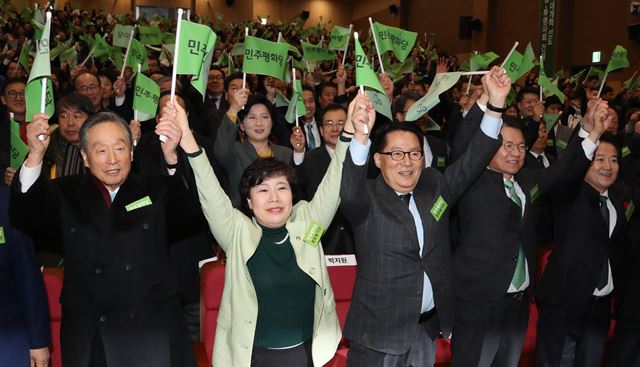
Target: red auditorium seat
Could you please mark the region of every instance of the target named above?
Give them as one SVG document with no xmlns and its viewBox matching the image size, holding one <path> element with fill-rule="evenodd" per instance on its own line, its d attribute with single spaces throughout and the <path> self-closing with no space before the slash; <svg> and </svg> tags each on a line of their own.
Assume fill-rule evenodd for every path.
<svg viewBox="0 0 640 367">
<path fill-rule="evenodd" d="M 213 347 L 215 336 L 216 323 L 220 307 L 223 289 L 224 289 L 224 277 L 225 267 L 222 261 L 208 262 L 202 267 L 200 275 L 200 339 L 203 344 L 206 352 L 207 366 L 211 366 Z M 200 367 L 200 361 L 198 361 Z"/>
<path fill-rule="evenodd" d="M 336 312 L 340 325 L 341 329 L 344 329 L 346 318 L 351 302 L 353 289 L 355 284 L 356 276 L 357 266 L 353 265 L 343 266 L 333 266 L 328 261 L 328 271 L 335 299 L 336 307 Z M 327 367 L 346 367 L 348 348 L 348 341 L 343 338 L 333 359 L 324 366 Z"/>
<path fill-rule="evenodd" d="M 52 343 L 50 347 L 50 367 L 62 367 L 60 343 L 61 308 L 59 301 L 63 282 L 63 270 L 59 268 L 43 268 L 43 276 L 49 307 L 50 323 Z"/>
</svg>

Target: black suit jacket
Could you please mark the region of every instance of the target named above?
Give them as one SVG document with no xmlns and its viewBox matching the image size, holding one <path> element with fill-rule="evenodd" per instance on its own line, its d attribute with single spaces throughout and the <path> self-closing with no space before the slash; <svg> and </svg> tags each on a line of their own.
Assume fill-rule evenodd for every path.
<svg viewBox="0 0 640 367">
<path fill-rule="evenodd" d="M 313 197 L 329 166 L 331 158 L 324 144 L 318 148 L 306 153 L 304 162 L 296 168 L 302 199 L 310 201 Z M 325 254 L 350 254 L 354 252 L 354 245 L 352 229 L 350 224 L 339 209 L 330 225 L 323 235 L 321 240 Z"/>
<path fill-rule="evenodd" d="M 401 354 L 407 351 L 416 335 L 421 308 L 423 285 L 423 273 L 427 274 L 432 285 L 440 329 L 448 335 L 454 324 L 454 298 L 451 276 L 451 252 L 449 240 L 449 209 L 482 171 L 499 146 L 499 142 L 478 132 L 471 144 L 470 154 L 465 155 L 442 174 L 434 168 L 425 168 L 412 195 L 419 210 L 424 232 L 424 251 L 420 254 L 416 229 L 412 215 L 401 203 L 396 194 L 385 182 L 381 174 L 376 180 L 366 180 L 367 166 L 354 166 L 350 157 L 346 158 L 341 188 L 342 210 L 353 226 L 358 264 L 357 278 L 344 332 L 346 337 L 377 351 L 394 354 Z M 433 207 L 444 201 L 440 217 L 431 213 Z"/>
</svg>

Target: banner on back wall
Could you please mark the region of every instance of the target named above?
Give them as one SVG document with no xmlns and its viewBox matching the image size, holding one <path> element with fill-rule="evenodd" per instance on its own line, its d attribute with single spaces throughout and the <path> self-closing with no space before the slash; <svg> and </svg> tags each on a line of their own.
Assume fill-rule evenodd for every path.
<svg viewBox="0 0 640 367">
<path fill-rule="evenodd" d="M 540 0 L 541 5 L 540 37 L 540 54 L 545 61 L 545 72 L 549 75 L 553 74 L 553 50 L 555 39 L 556 2 L 556 0 Z"/>
</svg>

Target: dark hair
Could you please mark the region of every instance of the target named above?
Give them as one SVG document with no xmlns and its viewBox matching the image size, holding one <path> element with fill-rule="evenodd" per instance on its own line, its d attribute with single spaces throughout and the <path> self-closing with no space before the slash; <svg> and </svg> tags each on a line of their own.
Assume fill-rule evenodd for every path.
<svg viewBox="0 0 640 367">
<path fill-rule="evenodd" d="M 337 89 L 337 84 L 332 82 L 323 82 L 320 89 L 320 94 L 322 94 L 322 91 L 326 88 L 332 88 Z"/>
<path fill-rule="evenodd" d="M 2 84 L 2 89 L 0 92 L 0 94 L 4 95 L 5 91 L 6 93 L 7 88 L 10 84 L 21 83 L 25 85 L 26 87 L 27 81 L 25 78 L 19 77 L 15 77 L 13 78 L 7 79 L 3 85 Z"/>
<path fill-rule="evenodd" d="M 307 91 L 311 92 L 315 99 L 316 94 L 315 90 L 309 86 L 305 84 L 302 87 L 302 91 L 300 92 Z"/>
<path fill-rule="evenodd" d="M 547 108 L 552 105 L 560 105 L 562 108 L 564 105 L 561 101 L 556 95 L 553 95 L 546 98 L 545 98 L 544 102 L 545 108 Z"/>
<path fill-rule="evenodd" d="M 321 120 L 315 122 L 320 126 L 322 126 L 324 117 L 328 112 L 337 111 L 342 111 L 346 114 L 348 113 L 347 109 L 342 105 L 334 103 L 330 103 L 322 112 Z"/>
<path fill-rule="evenodd" d="M 181 98 L 184 104 L 184 109 L 187 114 L 190 111 L 191 107 L 190 103 L 188 101 L 181 93 L 176 92 L 173 96 Z M 164 91 L 163 93 L 162 91 L 158 99 L 158 103 L 164 96 L 171 95 L 171 91 Z M 157 110 L 157 115 L 159 115 L 161 111 Z"/>
<path fill-rule="evenodd" d="M 226 75 L 223 69 L 218 65 L 212 64 L 209 71 L 214 70 L 219 71 L 222 75 L 224 80 L 225 77 L 226 79 Z"/>
<path fill-rule="evenodd" d="M 403 131 L 413 133 L 417 138 L 419 142 L 421 150 L 425 149 L 424 148 L 423 143 L 423 134 L 419 127 L 413 122 L 391 122 L 382 126 L 378 131 L 374 139 L 373 147 L 375 152 L 380 153 L 384 150 L 387 144 L 387 136 L 391 133 L 398 131 Z"/>
<path fill-rule="evenodd" d="M 413 92 L 414 91 L 410 91 L 402 94 L 397 97 L 394 101 L 392 107 L 392 113 L 395 120 L 395 114 L 399 113 L 403 113 L 407 102 L 410 100 L 416 101 L 421 100 L 417 93 Z"/>
<path fill-rule="evenodd" d="M 231 81 L 239 79 L 242 80 L 243 78 L 243 73 L 238 71 L 230 74 L 225 78 L 224 83 L 224 88 L 225 92 L 228 91 L 229 85 Z M 246 77 L 246 85 L 247 89 L 252 90 L 252 78 L 249 74 Z"/>
<path fill-rule="evenodd" d="M 59 113 L 61 109 L 65 108 L 75 110 L 79 112 L 82 112 L 90 116 L 94 113 L 94 109 L 93 105 L 91 101 L 88 97 L 77 92 L 72 92 L 59 99 L 56 105 L 56 112 Z"/>
<path fill-rule="evenodd" d="M 82 126 L 79 133 L 80 137 L 80 144 L 82 150 L 87 151 L 88 147 L 88 139 L 89 129 L 99 124 L 106 123 L 114 123 L 120 126 L 124 131 L 130 148 L 133 146 L 133 140 L 131 131 L 128 125 L 125 120 L 118 115 L 112 112 L 100 112 L 89 117 Z"/>
<path fill-rule="evenodd" d="M 245 118 L 253 106 L 261 104 L 265 106 L 269 113 L 271 118 L 273 119 L 275 113 L 273 104 L 264 96 L 260 94 L 255 94 L 249 96 L 247 103 L 244 107 L 244 109 L 240 110 L 237 115 L 239 121 L 243 122 Z"/>
<path fill-rule="evenodd" d="M 86 74 L 94 76 L 94 79 L 95 77 L 97 81 L 99 86 L 101 85 L 101 82 L 99 77 L 95 74 L 91 72 L 85 71 L 76 76 L 73 80 L 72 84 L 75 90 L 76 86 L 76 82 L 78 78 Z"/>
<path fill-rule="evenodd" d="M 524 97 L 525 94 L 534 94 L 538 96 L 540 92 L 539 88 L 531 86 L 525 86 L 519 90 L 516 96 L 516 103 L 521 102 Z"/>
<path fill-rule="evenodd" d="M 605 132 L 600 136 L 599 141 L 600 145 L 603 143 L 608 143 L 612 145 L 616 150 L 619 160 L 621 157 L 621 147 L 619 141 L 614 134 L 613 134 L 609 132 Z"/>
<path fill-rule="evenodd" d="M 293 199 L 293 205 L 297 202 L 296 196 L 297 178 L 295 170 L 290 165 L 270 156 L 269 158 L 258 158 L 246 168 L 241 177 L 239 184 L 239 189 L 242 208 L 247 215 L 251 213 L 248 207 L 247 199 L 250 198 L 250 189 L 261 184 L 266 180 L 273 177 L 281 176 L 285 176 L 291 188 Z"/>
</svg>

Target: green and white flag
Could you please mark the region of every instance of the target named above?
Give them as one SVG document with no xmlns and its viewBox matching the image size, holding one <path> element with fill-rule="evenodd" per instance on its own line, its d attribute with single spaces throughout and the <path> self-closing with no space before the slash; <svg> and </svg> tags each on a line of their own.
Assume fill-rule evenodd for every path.
<svg viewBox="0 0 640 367">
<path fill-rule="evenodd" d="M 442 73 L 436 74 L 434 80 L 429 89 L 428 93 L 410 107 L 405 118 L 406 121 L 414 121 L 418 119 L 439 103 L 439 96 L 446 91 L 455 85 L 463 73 L 461 72 L 450 72 L 448 73 Z"/>
<path fill-rule="evenodd" d="M 76 50 L 75 45 L 60 53 L 62 54 L 59 55 L 59 60 L 61 65 L 68 63 L 71 68 L 72 69 L 76 67 L 78 62 L 78 55 Z"/>
<path fill-rule="evenodd" d="M 244 56 L 242 70 L 245 73 L 252 74 L 267 75 L 282 80 L 284 79 L 285 69 L 288 66 L 286 62 L 289 48 L 287 43 L 282 43 L 274 42 L 251 36 L 245 38 L 244 49 Z"/>
<path fill-rule="evenodd" d="M 306 41 L 301 41 L 302 48 L 303 52 L 303 59 L 310 61 L 314 61 L 335 60 L 335 52 L 330 50 L 325 49 L 317 45 L 314 45 L 310 43 L 304 42 Z"/>
<path fill-rule="evenodd" d="M 133 99 L 133 109 L 137 112 L 139 121 L 145 121 L 153 118 L 156 116 L 160 94 L 160 89 L 157 83 L 143 74 L 138 72 L 136 76 L 135 93 Z"/>
<path fill-rule="evenodd" d="M 163 40 L 163 34 L 158 26 L 139 26 L 140 36 L 140 42 L 145 45 L 161 45 Z"/>
<path fill-rule="evenodd" d="M 518 74 L 517 74 L 516 78 L 519 79 L 532 69 L 535 65 L 536 61 L 536 57 L 532 47 L 531 42 L 529 42 L 526 47 L 525 52 L 523 56 L 522 62 L 518 70 Z"/>
<path fill-rule="evenodd" d="M 217 37 L 210 27 L 187 21 L 181 19 L 181 29 L 178 42 L 179 42 L 177 65 L 174 65 L 178 74 L 186 74 L 193 75 L 191 82 L 192 86 L 201 94 L 204 100 L 206 93 L 206 86 L 208 79 L 208 72 L 213 59 L 214 48 Z"/>
<path fill-rule="evenodd" d="M 619 45 L 616 45 L 605 71 L 606 74 L 616 70 L 624 68 L 629 67 L 629 62 L 627 56 L 627 50 L 623 47 Z"/>
<path fill-rule="evenodd" d="M 232 55 L 230 56 L 243 56 L 244 54 L 244 43 L 242 42 L 237 42 L 233 47 L 230 54 Z"/>
<path fill-rule="evenodd" d="M 330 34 L 329 49 L 334 50 L 340 50 L 340 51 L 344 50 L 349 40 L 350 36 L 350 30 L 351 29 L 335 25 Z"/>
<path fill-rule="evenodd" d="M 112 45 L 118 47 L 127 48 L 129 39 L 133 31 L 134 33 L 134 26 L 116 24 L 116 25 L 112 33 Z"/>
<path fill-rule="evenodd" d="M 93 48 L 91 52 L 92 56 L 96 58 L 102 58 L 106 56 L 108 57 L 110 53 L 111 49 L 111 48 L 108 44 L 103 38 L 103 37 L 98 34 L 95 35 L 95 40 Z"/>
<path fill-rule="evenodd" d="M 477 71 L 483 69 L 487 69 L 490 64 L 494 61 L 500 56 L 493 52 L 490 51 L 485 53 L 472 56 L 470 60 L 470 71 Z"/>
<path fill-rule="evenodd" d="M 164 44 L 163 43 L 161 52 L 159 57 L 159 61 L 162 65 L 166 67 L 170 67 L 172 65 L 173 55 L 175 51 L 175 44 Z"/>
<path fill-rule="evenodd" d="M 519 69 L 522 63 L 523 59 L 523 55 L 516 50 L 513 51 L 507 60 L 506 59 L 503 66 L 512 83 L 516 83 L 518 79 Z"/>
<path fill-rule="evenodd" d="M 366 90 L 367 95 L 373 104 L 376 111 L 381 114 L 388 118 L 389 120 L 393 121 L 393 117 L 391 109 L 391 103 L 389 99 L 386 94 L 373 90 Z"/>
<path fill-rule="evenodd" d="M 287 107 L 290 105 L 290 101 L 279 91 L 277 89 L 276 93 L 275 102 L 275 106 L 276 108 L 283 107 Z"/>
<path fill-rule="evenodd" d="M 543 119 L 545 123 L 545 127 L 547 132 L 551 131 L 559 120 L 560 114 L 543 114 Z"/>
<path fill-rule="evenodd" d="M 565 100 L 565 95 L 558 89 L 557 85 L 553 84 L 546 75 L 544 68 L 544 63 L 541 61 L 538 81 L 539 85 L 543 90 L 544 95 L 547 96 L 554 95 L 558 97 L 563 105 Z"/>
<path fill-rule="evenodd" d="M 44 112 L 50 116 L 53 116 L 55 111 L 55 107 L 53 95 L 53 85 L 50 77 L 42 77 L 43 78 L 36 79 L 26 85 L 25 91 L 26 111 L 25 122 L 32 122 L 34 114 L 41 113 L 41 105 L 42 87 L 41 80 L 45 78 L 47 81 L 45 103 L 45 110 Z"/>
<path fill-rule="evenodd" d="M 45 112 L 52 117 L 54 111 L 53 104 L 54 104 L 52 91 L 50 57 L 50 49 L 49 44 L 50 36 L 51 18 L 47 17 L 41 39 L 36 42 L 36 55 L 29 76 L 25 92 L 26 108 L 26 116 L 25 120 L 28 122 L 32 121 L 34 114 L 41 112 L 42 79 L 46 78 L 46 86 Z"/>
<path fill-rule="evenodd" d="M 391 51 L 395 54 L 399 61 L 402 62 L 406 59 L 411 52 L 417 37 L 417 33 L 408 31 L 398 28 L 384 25 L 376 21 L 373 25 L 373 31 L 376 38 L 380 53 Z"/>
<path fill-rule="evenodd" d="M 129 66 L 135 71 L 137 70 L 137 65 L 142 64 L 141 71 L 145 71 L 149 68 L 147 60 L 147 51 L 144 45 L 134 38 L 130 40 L 131 42 L 126 60 L 124 61 L 124 65 Z"/>
<path fill-rule="evenodd" d="M 10 167 L 17 170 L 21 166 L 25 159 L 29 150 L 28 145 L 24 143 L 20 135 L 20 124 L 13 119 L 13 114 L 11 114 L 10 119 Z"/>
<path fill-rule="evenodd" d="M 374 89 L 384 94 L 384 90 L 376 74 L 372 68 L 366 55 L 360 43 L 358 38 L 355 38 L 354 41 L 356 53 L 356 85 L 360 85 Z"/>
<path fill-rule="evenodd" d="M 296 80 L 293 94 L 287 110 L 285 114 L 285 119 L 291 124 L 296 124 L 296 116 L 302 116 L 306 114 L 306 109 L 304 103 L 302 91 L 302 85 L 300 80 Z M 297 111 L 295 110 L 297 105 Z"/>
<path fill-rule="evenodd" d="M 18 60 L 19 64 L 23 67 L 26 73 L 30 73 L 29 60 L 30 53 L 31 49 L 31 43 L 29 39 L 25 39 L 23 43 L 22 49 L 19 56 Z"/>
</svg>

